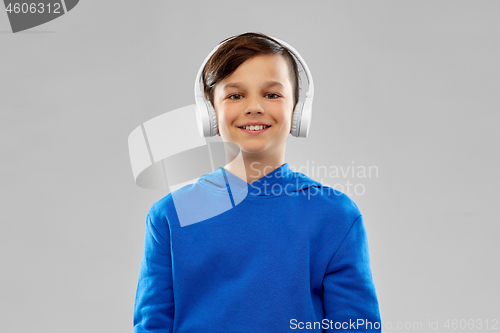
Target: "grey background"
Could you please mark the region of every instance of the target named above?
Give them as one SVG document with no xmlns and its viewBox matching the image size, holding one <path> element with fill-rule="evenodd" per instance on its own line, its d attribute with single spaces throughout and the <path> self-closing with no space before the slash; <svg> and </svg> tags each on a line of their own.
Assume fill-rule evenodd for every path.
<svg viewBox="0 0 500 333">
<path fill-rule="evenodd" d="M 0 134 L 1 138 L 0 313 L 3 332 L 132 332 L 133 307 L 142 251 L 145 217 L 150 205 L 165 195 L 161 190 L 145 190 L 134 185 L 126 139 L 133 129 L 159 114 L 194 103 L 193 86 L 197 69 L 210 50 L 223 39 L 247 31 L 258 31 L 278 37 L 297 48 L 313 72 L 316 88 L 310 137 L 306 139 L 289 138 L 285 160 L 292 166 L 314 165 L 335 166 L 378 166 L 378 177 L 351 180 L 366 187 L 363 196 L 352 196 L 365 217 L 373 270 L 383 322 L 422 322 L 424 333 L 429 322 L 438 320 L 442 331 L 446 319 L 499 319 L 499 269 L 498 138 L 500 71 L 500 1 L 252 1 L 98 1 L 86 0 L 62 17 L 25 32 L 12 35 L 5 11 L 0 12 Z M 322 180 L 326 183 L 344 182 L 351 178 Z"/>
</svg>

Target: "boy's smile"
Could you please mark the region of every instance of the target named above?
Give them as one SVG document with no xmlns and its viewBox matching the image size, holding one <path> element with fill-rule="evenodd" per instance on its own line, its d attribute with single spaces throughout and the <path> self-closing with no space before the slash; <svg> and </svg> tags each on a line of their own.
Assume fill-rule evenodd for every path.
<svg viewBox="0 0 500 333">
<path fill-rule="evenodd" d="M 289 69 L 285 58 L 280 55 L 273 54 L 271 55 L 258 55 L 247 60 L 243 63 L 230 75 L 216 85 L 214 91 L 214 107 L 216 111 L 219 133 L 225 142 L 232 142 L 237 144 L 245 155 L 251 154 L 253 158 L 266 159 L 272 156 L 276 157 L 284 155 L 286 140 L 290 132 L 293 109 L 293 92 Z"/>
</svg>

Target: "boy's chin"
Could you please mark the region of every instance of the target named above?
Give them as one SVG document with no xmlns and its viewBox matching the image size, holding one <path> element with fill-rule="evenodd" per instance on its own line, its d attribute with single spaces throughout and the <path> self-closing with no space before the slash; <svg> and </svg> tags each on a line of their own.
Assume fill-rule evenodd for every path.
<svg viewBox="0 0 500 333">
<path fill-rule="evenodd" d="M 269 153 L 265 146 L 258 146 L 260 147 L 255 146 L 251 146 L 239 145 L 240 149 L 243 154 L 253 155 L 257 156 L 258 155 L 264 155 L 268 153 Z"/>
</svg>

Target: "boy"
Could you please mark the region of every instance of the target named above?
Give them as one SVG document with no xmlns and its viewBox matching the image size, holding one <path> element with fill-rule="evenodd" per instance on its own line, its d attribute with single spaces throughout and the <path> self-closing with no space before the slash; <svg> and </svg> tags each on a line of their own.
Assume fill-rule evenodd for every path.
<svg viewBox="0 0 500 333">
<path fill-rule="evenodd" d="M 368 246 L 362 216 L 354 202 L 345 195 L 321 184 L 300 173 L 294 173 L 284 161 L 286 139 L 292 131 L 295 107 L 299 98 L 299 82 L 297 64 L 288 50 L 270 37 L 255 33 L 247 33 L 225 40 L 208 61 L 203 71 L 204 98 L 214 107 L 217 134 L 227 143 L 239 149 L 227 149 L 228 162 L 226 166 L 203 176 L 194 184 L 183 187 L 153 204 L 146 219 L 146 233 L 134 314 L 134 329 L 136 333 L 167 332 L 191 333 L 250 332 L 291 332 L 301 328 L 311 332 L 328 332 L 338 330 L 348 330 L 380 332 L 380 315 L 369 263 Z M 191 215 L 179 217 L 175 211 L 182 205 L 191 205 Z"/>
</svg>

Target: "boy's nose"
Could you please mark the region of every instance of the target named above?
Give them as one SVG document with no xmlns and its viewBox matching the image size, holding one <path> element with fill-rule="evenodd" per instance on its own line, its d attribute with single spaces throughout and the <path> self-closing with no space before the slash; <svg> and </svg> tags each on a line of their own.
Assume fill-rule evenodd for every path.
<svg viewBox="0 0 500 333">
<path fill-rule="evenodd" d="M 246 113 L 262 113 L 265 111 L 264 110 L 260 101 L 258 97 L 250 97 L 250 95 L 247 99 L 248 102 L 246 106 Z"/>
</svg>

